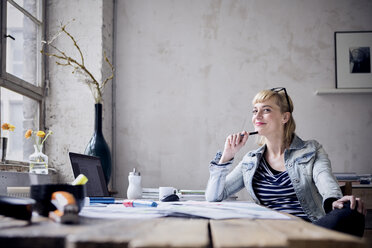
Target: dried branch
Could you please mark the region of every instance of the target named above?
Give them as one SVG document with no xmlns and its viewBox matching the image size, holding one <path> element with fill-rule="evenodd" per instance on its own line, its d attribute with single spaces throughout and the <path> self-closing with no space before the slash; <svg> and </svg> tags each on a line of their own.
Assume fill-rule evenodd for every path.
<svg viewBox="0 0 372 248">
<path fill-rule="evenodd" d="M 49 57 L 53 57 L 57 59 L 56 64 L 62 66 L 71 66 L 73 69 L 72 73 L 78 73 L 82 75 L 86 78 L 85 82 L 90 89 L 92 93 L 96 103 L 102 103 L 102 96 L 104 88 L 108 81 L 113 79 L 114 75 L 114 68 L 104 52 L 104 58 L 110 67 L 111 71 L 111 75 L 105 79 L 101 84 L 96 80 L 94 76 L 85 66 L 84 61 L 84 57 L 80 47 L 75 38 L 65 29 L 70 22 L 64 25 L 61 22 L 60 30 L 54 35 L 50 41 L 42 41 L 42 43 L 54 49 L 57 53 L 52 53 L 46 52 L 43 48 L 40 52 L 45 55 Z M 74 46 L 79 53 L 81 62 L 74 58 L 68 55 L 64 52 L 52 44 L 59 36 L 64 34 L 72 41 Z"/>
<path fill-rule="evenodd" d="M 103 89 L 108 81 L 113 79 L 114 75 L 114 71 L 115 71 L 113 66 L 109 60 L 106 55 L 106 52 L 104 52 L 104 56 L 105 60 L 108 64 L 110 66 L 111 72 L 112 72 L 110 76 L 105 79 L 102 84 L 101 86 Z"/>
<path fill-rule="evenodd" d="M 84 65 L 84 58 L 80 48 L 77 43 L 74 37 L 68 32 L 66 30 L 65 26 L 61 26 L 63 27 L 61 28 L 64 33 L 73 41 L 74 45 L 78 51 L 80 55 L 81 59 L 81 64 Z"/>
</svg>

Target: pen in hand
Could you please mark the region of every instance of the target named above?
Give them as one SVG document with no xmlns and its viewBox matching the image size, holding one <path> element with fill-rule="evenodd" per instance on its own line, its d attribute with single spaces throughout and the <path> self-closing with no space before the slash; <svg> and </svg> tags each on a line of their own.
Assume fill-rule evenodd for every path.
<svg viewBox="0 0 372 248">
<path fill-rule="evenodd" d="M 250 132 L 247 134 L 252 135 L 258 134 L 258 131 L 253 131 L 255 132 Z M 240 136 L 244 136 L 244 134 L 240 134 Z"/>
</svg>

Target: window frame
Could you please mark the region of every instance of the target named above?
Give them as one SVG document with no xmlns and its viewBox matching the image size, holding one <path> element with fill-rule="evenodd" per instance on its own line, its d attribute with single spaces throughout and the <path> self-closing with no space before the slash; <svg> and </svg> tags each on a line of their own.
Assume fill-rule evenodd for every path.
<svg viewBox="0 0 372 248">
<path fill-rule="evenodd" d="M 45 74 L 45 70 L 46 64 L 45 55 L 41 54 L 37 58 L 37 69 L 35 77 L 37 82 L 28 82 L 6 71 L 7 53 L 7 40 L 11 38 L 6 38 L 7 32 L 7 4 L 10 4 L 22 13 L 22 14 L 31 19 L 34 24 L 39 26 L 36 41 L 37 46 L 36 50 L 37 52 L 41 50 L 42 40 L 45 40 L 46 26 L 46 5 L 45 0 L 40 0 L 40 7 L 41 21 L 39 20 L 25 9 L 17 4 L 14 0 L 0 0 L 0 28 L 1 26 L 0 35 L 0 87 L 2 87 L 32 99 L 39 103 L 39 129 L 41 130 L 45 129 L 45 100 L 47 89 L 47 82 Z M 0 123 L 3 122 L 0 115 Z M 0 95 L 0 101 L 1 99 L 1 93 Z"/>
<path fill-rule="evenodd" d="M 40 32 L 41 32 L 38 36 L 37 44 L 39 49 L 36 50 L 41 51 L 41 40 L 45 40 L 45 1 L 41 0 L 41 17 L 42 21 L 40 21 L 31 14 L 16 3 L 12 0 L 8 0 L 6 1 L 0 1 L 1 9 L 1 18 L 0 22 L 1 27 L 0 36 L 0 52 L 1 56 L 0 67 L 0 86 L 8 89 L 13 91 L 17 93 L 28 97 L 39 102 L 40 109 L 39 110 L 40 115 L 39 118 L 40 127 L 44 126 L 44 119 L 42 118 L 44 115 L 45 83 L 45 56 L 41 54 L 39 64 L 40 68 L 38 74 L 36 78 L 40 81 L 40 86 L 34 85 L 16 76 L 11 74 L 6 71 L 6 53 L 7 37 L 6 39 L 7 31 L 7 4 L 11 4 L 34 22 L 36 24 L 40 26 Z"/>
</svg>

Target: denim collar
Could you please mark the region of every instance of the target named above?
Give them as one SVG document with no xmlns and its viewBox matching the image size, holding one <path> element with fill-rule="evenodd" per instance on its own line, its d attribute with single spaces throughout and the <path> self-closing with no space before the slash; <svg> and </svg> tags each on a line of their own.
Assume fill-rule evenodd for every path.
<svg viewBox="0 0 372 248">
<path fill-rule="evenodd" d="M 298 150 L 304 148 L 305 144 L 305 142 L 295 134 L 294 133 L 294 137 L 290 146 L 289 150 Z"/>
<path fill-rule="evenodd" d="M 261 146 L 257 149 L 253 151 L 250 151 L 247 155 L 251 157 L 254 157 L 258 155 L 261 157 L 264 152 L 266 149 L 266 143 L 265 145 Z"/>
<path fill-rule="evenodd" d="M 305 142 L 295 134 L 294 133 L 294 137 L 290 146 L 288 150 L 297 150 L 301 149 L 305 146 Z M 249 156 L 253 157 L 258 155 L 261 157 L 262 155 L 266 149 L 266 144 L 261 146 L 257 149 L 248 153 Z"/>
</svg>

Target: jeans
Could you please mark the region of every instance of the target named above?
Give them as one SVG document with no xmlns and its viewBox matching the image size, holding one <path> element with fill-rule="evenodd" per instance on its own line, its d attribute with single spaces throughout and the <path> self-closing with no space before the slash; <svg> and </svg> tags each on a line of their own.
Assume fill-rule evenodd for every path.
<svg viewBox="0 0 372 248">
<path fill-rule="evenodd" d="M 357 205 L 354 210 L 351 210 L 350 203 L 345 203 L 343 209 L 335 209 L 328 213 L 323 217 L 313 222 L 313 224 L 330 229 L 341 232 L 361 237 L 363 236 L 365 227 L 365 216 L 356 210 Z"/>
</svg>

